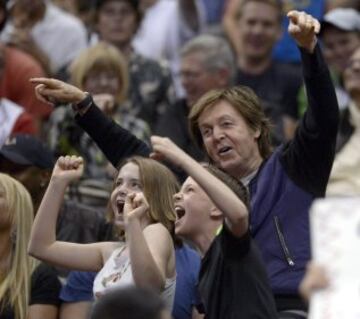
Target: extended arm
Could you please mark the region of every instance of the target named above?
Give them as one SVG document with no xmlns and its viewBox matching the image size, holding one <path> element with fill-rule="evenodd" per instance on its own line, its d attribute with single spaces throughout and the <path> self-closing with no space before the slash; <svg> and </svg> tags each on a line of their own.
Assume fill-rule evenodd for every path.
<svg viewBox="0 0 360 319">
<path fill-rule="evenodd" d="M 86 131 L 89 135 L 96 143 L 111 163 L 116 167 L 122 159 L 135 155 L 138 155 L 146 157 L 150 154 L 150 150 L 146 144 L 128 131 L 117 124 L 103 113 L 93 102 L 85 114 L 76 116 L 76 121 L 79 126 Z"/>
<path fill-rule="evenodd" d="M 309 106 L 296 132 L 294 140 L 285 147 L 282 156 L 282 161 L 287 172 L 298 185 L 316 196 L 322 196 L 324 195 L 335 152 L 335 146 L 338 122 L 338 107 L 335 93 L 328 69 L 323 60 L 320 49 L 317 43 L 316 34 L 319 30 L 318 22 L 311 17 L 304 14 L 309 19 L 318 26 L 316 29 L 310 30 L 306 28 L 306 22 L 302 22 L 299 17 L 304 17 L 297 14 L 295 20 L 290 22 L 289 31 L 297 42 L 301 50 L 304 76 Z M 295 32 L 292 28 L 296 28 Z"/>
<path fill-rule="evenodd" d="M 71 181 L 80 177 L 82 173 L 83 167 L 82 160 L 74 157 L 59 158 L 55 167 L 47 190 L 40 205 L 33 224 L 28 250 L 30 255 L 42 260 L 58 266 L 72 269 L 85 270 L 92 270 L 96 271 L 100 270 L 103 264 L 102 250 L 106 243 L 84 244 L 79 244 L 56 241 L 56 223 L 58 215 L 64 196 L 67 186 Z"/>
<path fill-rule="evenodd" d="M 222 21 L 222 25 L 227 37 L 235 51 L 237 56 L 241 56 L 243 48 L 242 49 L 239 32 L 238 18 L 238 14 L 239 8 L 243 0 L 228 0 Z"/>
<path fill-rule="evenodd" d="M 88 101 L 84 107 L 77 113 L 76 120 L 80 127 L 83 128 L 96 143 L 111 163 L 116 167 L 121 160 L 132 155 L 148 156 L 150 151 L 147 145 L 142 141 L 138 139 L 128 131 L 124 129 L 108 117 L 96 106 L 91 97 L 89 97 Z M 49 104 L 60 103 L 70 103 L 76 105 L 82 104 L 88 98 L 86 93 L 71 85 L 58 80 L 46 78 L 35 78 L 30 81 L 36 85 L 35 91 L 38 99 Z"/>
<path fill-rule="evenodd" d="M 235 236 L 240 237 L 244 235 L 248 228 L 248 212 L 246 207 L 243 202 L 239 199 L 231 189 L 221 181 L 209 172 L 196 161 L 175 145 L 170 139 L 153 136 L 151 139 L 154 152 L 154 157 L 164 157 L 174 164 L 179 166 L 191 176 L 200 186 L 204 190 L 214 203 L 217 208 L 224 214 L 226 222 L 230 230 Z"/>
<path fill-rule="evenodd" d="M 126 215 L 126 236 L 129 249 L 131 263 L 131 267 L 134 280 L 137 286 L 142 287 L 149 287 L 158 291 L 162 291 L 165 285 L 166 271 L 171 255 L 172 240 L 170 234 L 164 226 L 158 223 L 149 225 L 144 228 L 143 223 L 148 207 L 147 203 L 142 193 L 134 195 L 134 194 L 127 197 L 124 210 Z M 131 206 L 130 212 L 127 211 L 129 206 Z"/>
</svg>

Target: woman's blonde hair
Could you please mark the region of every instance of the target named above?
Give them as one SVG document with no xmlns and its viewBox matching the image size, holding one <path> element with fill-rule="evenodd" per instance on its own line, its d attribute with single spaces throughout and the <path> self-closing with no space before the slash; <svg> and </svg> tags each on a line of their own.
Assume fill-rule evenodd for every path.
<svg viewBox="0 0 360 319">
<path fill-rule="evenodd" d="M 169 231 L 172 236 L 174 236 L 174 223 L 176 218 L 173 197 L 179 190 L 179 184 L 174 174 L 164 165 L 152 159 L 135 156 L 126 160 L 119 165 L 118 170 L 128 163 L 133 163 L 139 167 L 140 179 L 143 189 L 143 193 L 149 204 L 149 216 L 152 222 L 154 223 L 158 222 L 164 225 Z M 112 223 L 114 215 L 110 204 L 107 216 L 108 220 Z"/>
<path fill-rule="evenodd" d="M 31 281 L 31 275 L 37 264 L 37 262 L 27 254 L 27 248 L 34 216 L 32 201 L 30 195 L 23 185 L 8 175 L 0 173 L 0 184 L 4 189 L 5 193 L 6 209 L 10 216 L 12 249 L 11 250 L 9 271 L 6 277 L 0 283 L 0 298 L 3 307 L 9 306 L 14 309 L 15 319 L 22 319 L 27 317 L 28 307 L 30 301 Z"/>
<path fill-rule="evenodd" d="M 72 84 L 83 90 L 86 78 L 91 71 L 115 71 L 119 79 L 120 87 L 118 94 L 115 97 L 118 104 L 123 102 L 127 94 L 129 83 L 128 69 L 126 60 L 123 54 L 113 46 L 103 42 L 101 42 L 83 51 L 73 62 L 70 67 L 71 79 Z"/>
</svg>

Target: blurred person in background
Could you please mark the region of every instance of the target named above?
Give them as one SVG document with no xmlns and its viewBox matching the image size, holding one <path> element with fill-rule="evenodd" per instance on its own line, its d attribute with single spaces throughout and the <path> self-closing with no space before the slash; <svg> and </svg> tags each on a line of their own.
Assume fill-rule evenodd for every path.
<svg viewBox="0 0 360 319">
<path fill-rule="evenodd" d="M 52 110 L 50 106 L 40 102 L 35 97 L 32 86 L 29 82 L 29 78 L 37 75 L 42 76 L 46 74 L 40 64 L 33 58 L 27 54 L 1 41 L 0 44 L 0 98 L 2 98 L 0 112 L 1 131 L 0 136 L 0 146 L 8 136 L 14 133 L 19 133 L 40 134 L 42 122 L 47 119 Z M 8 18 L 8 12 L 5 0 L 0 0 L 0 31 L 2 31 Z"/>
<path fill-rule="evenodd" d="M 333 9 L 341 7 L 344 8 L 352 8 L 358 11 L 360 11 L 360 2 L 357 0 L 326 0 L 326 7 L 327 11 L 329 11 Z"/>
<path fill-rule="evenodd" d="M 332 169 L 326 192 L 327 196 L 360 196 L 360 154 L 359 150 L 360 136 L 360 45 L 354 53 L 347 62 L 347 66 L 343 73 L 344 86 L 351 99 L 347 108 L 343 109 L 340 114 L 341 115 L 337 142 L 337 152 Z"/>
<path fill-rule="evenodd" d="M 31 195 L 32 202 L 35 210 L 39 207 L 40 203 L 50 179 L 51 171 L 54 164 L 54 158 L 52 153 L 46 145 L 36 138 L 28 135 L 15 135 L 6 142 L 0 150 L 0 171 L 10 175 L 24 185 Z M 59 240 L 83 243 L 102 241 L 112 237 L 112 226 L 106 223 L 104 213 L 88 206 L 80 203 L 70 193 L 63 204 L 57 222 L 57 237 Z M 61 272 L 60 276 L 66 276 L 67 272 Z"/>
<path fill-rule="evenodd" d="M 0 101 L 0 147 L 4 144 L 7 139 L 12 136 L 19 133 L 36 135 L 38 132 L 33 119 L 31 115 L 26 112 L 22 107 L 16 104 L 5 98 L 1 98 Z"/>
<path fill-rule="evenodd" d="M 95 44 L 100 40 L 113 45 L 124 55 L 128 63 L 129 77 L 129 90 L 127 95 L 127 99 L 123 105 L 123 109 L 126 108 L 129 113 L 146 121 L 153 132 L 160 117 L 170 105 L 174 102 L 175 96 L 170 71 L 167 67 L 156 61 L 147 58 L 138 53 L 132 46 L 133 39 L 141 22 L 142 14 L 137 0 L 96 0 L 96 9 L 95 26 L 99 36 L 94 36 L 91 40 L 90 44 Z"/>
<path fill-rule="evenodd" d="M 336 8 L 326 13 L 326 14 L 321 22 L 321 32 L 319 36 L 323 47 L 324 57 L 329 66 L 336 92 L 339 106 L 341 110 L 347 108 L 350 102 L 350 97 L 347 91 L 344 87 L 343 78 L 344 71 L 351 56 L 360 45 L 360 13 L 351 8 Z M 298 100 L 299 114 L 302 116 L 307 106 L 305 89 L 303 86 L 298 95 Z"/>
<path fill-rule="evenodd" d="M 175 86 L 177 97 L 180 98 L 184 96 L 183 88 L 181 87 L 180 76 L 180 48 L 190 39 L 204 31 L 206 18 L 204 5 L 202 0 L 176 0 L 172 1 L 164 0 L 140 0 L 140 7 L 142 11 L 143 17 L 138 30 L 133 40 L 133 45 L 136 51 L 144 56 L 158 61 L 164 60 L 169 63 Z"/>
<path fill-rule="evenodd" d="M 306 272 L 301 282 L 299 287 L 299 291 L 301 295 L 306 302 L 309 302 L 314 292 L 327 288 L 329 285 L 329 280 L 324 267 L 314 262 L 309 262 L 307 266 Z"/>
<path fill-rule="evenodd" d="M 135 287 L 118 289 L 105 296 L 95 304 L 91 312 L 90 319 L 118 319 L 120 313 L 122 319 L 171 319 L 170 313 L 166 308 L 164 302 L 152 291 Z"/>
<path fill-rule="evenodd" d="M 76 17 L 64 11 L 47 0 L 10 0 L 7 5 L 9 9 L 11 20 L 7 25 L 2 35 L 5 41 L 31 54 L 41 62 L 51 74 L 56 74 L 62 71 L 81 51 L 87 47 L 87 34 L 86 29 L 82 22 Z"/>
<path fill-rule="evenodd" d="M 129 83 L 129 78 L 127 62 L 123 54 L 111 45 L 104 42 L 99 43 L 83 51 L 73 62 L 70 67 L 71 82 L 83 90 L 92 94 L 104 113 L 120 125 L 145 142 L 149 144 L 150 130 L 146 122 L 132 115 L 123 105 L 127 95 Z M 48 135 L 49 145 L 54 151 L 56 157 L 67 154 L 74 155 L 80 155 L 86 160 L 85 172 L 76 192 L 80 201 L 94 207 L 99 207 L 103 212 L 106 208 L 115 172 L 115 168 L 110 164 L 96 145 L 82 129 L 75 125 L 71 109 L 64 105 L 57 108 L 50 117 Z"/>
<path fill-rule="evenodd" d="M 52 0 L 52 2 L 64 10 L 79 18 L 83 23 L 87 30 L 88 41 L 89 41 L 94 30 L 95 4 L 95 0 Z"/>
<path fill-rule="evenodd" d="M 23 185 L 8 175 L 0 173 L 0 210 L 1 214 L 0 221 L 0 317 L 3 319 L 37 319 L 41 318 L 52 319 L 58 319 L 58 313 L 59 299 L 58 297 L 61 286 L 54 270 L 45 264 L 41 264 L 27 254 L 27 247 L 29 240 L 34 215 L 32 201 L 30 195 Z"/>
<path fill-rule="evenodd" d="M 155 131 L 157 135 L 169 137 L 177 145 L 191 156 L 199 160 L 204 159 L 204 153 L 196 146 L 191 138 L 189 131 L 187 117 L 192 107 L 201 96 L 212 89 L 229 87 L 233 85 L 236 65 L 233 53 L 227 41 L 220 37 L 208 34 L 198 36 L 187 42 L 182 48 L 180 53 L 181 59 L 181 63 L 180 72 L 182 84 L 185 90 L 185 98 L 177 100 L 175 104 L 170 109 L 169 107 L 161 118 Z"/>
<path fill-rule="evenodd" d="M 287 12 L 293 10 L 304 11 L 309 14 L 320 20 L 322 19 L 325 9 L 326 0 L 308 0 L 304 1 L 284 0 L 276 0 L 272 2 L 282 4 L 282 30 L 287 30 L 289 21 L 286 17 Z M 243 1 L 244 0 L 227 0 L 225 11 L 222 22 L 224 30 L 237 53 L 241 55 L 243 44 L 238 41 L 239 35 L 237 12 Z M 281 32 L 281 37 L 277 42 L 274 48 L 273 52 L 274 60 L 285 63 L 290 63 L 299 68 L 301 62 L 300 55 L 296 46 L 287 32 Z"/>
<path fill-rule="evenodd" d="M 241 51 L 237 52 L 237 73 L 235 83 L 238 85 L 244 85 L 250 87 L 260 98 L 265 113 L 271 120 L 273 126 L 272 135 L 273 143 L 277 145 L 292 138 L 296 128 L 298 117 L 297 95 L 302 83 L 301 71 L 287 64 L 278 62 L 273 59 L 273 50 L 275 45 L 282 35 L 282 27 L 281 25 L 283 10 L 281 2 L 274 0 L 241 0 L 236 12 L 237 22 L 236 26 L 238 36 L 235 41 L 241 46 Z"/>
</svg>

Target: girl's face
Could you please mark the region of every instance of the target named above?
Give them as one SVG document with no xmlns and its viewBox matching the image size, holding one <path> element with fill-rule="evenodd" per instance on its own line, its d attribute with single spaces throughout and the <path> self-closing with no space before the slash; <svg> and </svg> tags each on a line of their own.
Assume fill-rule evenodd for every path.
<svg viewBox="0 0 360 319">
<path fill-rule="evenodd" d="M 124 221 L 123 210 L 126 196 L 131 193 L 137 193 L 142 192 L 143 188 L 140 178 L 140 172 L 139 168 L 135 163 L 129 162 L 123 166 L 120 170 L 115 183 L 115 187 L 111 195 L 111 206 L 114 213 L 114 220 L 115 224 L 119 226 L 124 227 Z"/>
<path fill-rule="evenodd" d="M 0 184 L 0 231 L 2 230 L 9 229 L 11 226 L 10 215 L 8 209 L 7 201 L 5 191 L 4 185 Z"/>
</svg>

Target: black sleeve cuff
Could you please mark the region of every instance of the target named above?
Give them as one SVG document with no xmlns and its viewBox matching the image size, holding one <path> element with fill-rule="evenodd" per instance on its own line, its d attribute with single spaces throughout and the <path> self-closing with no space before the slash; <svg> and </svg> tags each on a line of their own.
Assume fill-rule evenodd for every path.
<svg viewBox="0 0 360 319">
<path fill-rule="evenodd" d="M 311 77 L 323 72 L 327 70 L 327 66 L 323 59 L 321 49 L 319 43 L 316 44 L 316 45 L 313 53 L 309 53 L 308 51 L 304 49 L 299 47 L 299 48 L 301 55 L 302 61 L 302 65 L 304 77 Z"/>
<path fill-rule="evenodd" d="M 86 96 L 83 100 L 78 103 L 76 103 L 72 104 L 72 107 L 75 112 L 81 115 L 94 103 L 92 96 L 92 95 L 86 92 Z"/>
</svg>

